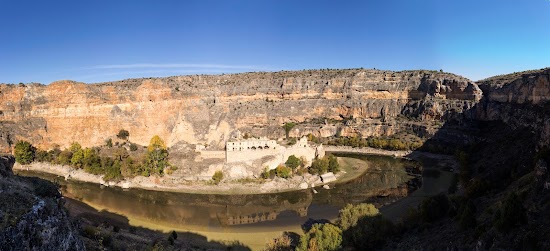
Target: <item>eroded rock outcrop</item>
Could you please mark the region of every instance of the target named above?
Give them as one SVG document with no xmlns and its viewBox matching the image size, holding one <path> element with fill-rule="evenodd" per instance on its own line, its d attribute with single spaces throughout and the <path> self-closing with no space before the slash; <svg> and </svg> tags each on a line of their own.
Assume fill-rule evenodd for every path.
<svg viewBox="0 0 550 251">
<path fill-rule="evenodd" d="M 203 75 L 142 79 L 132 79 L 100 84 L 87 84 L 70 81 L 60 81 L 47 85 L 0 85 L 0 149 L 6 153 L 18 139 L 26 139 L 41 148 L 50 148 L 56 145 L 65 147 L 75 140 L 86 146 L 102 145 L 107 138 L 114 137 L 121 128 L 130 131 L 130 141 L 145 145 L 153 135 L 159 135 L 171 146 L 179 142 L 207 144 L 222 149 L 231 132 L 238 130 L 257 136 L 279 138 L 285 135 L 280 125 L 291 120 L 300 124 L 291 131 L 291 136 L 299 137 L 311 133 L 317 136 L 352 135 L 359 133 L 364 136 L 390 135 L 403 130 L 414 130 L 426 133 L 433 133 L 434 124 L 429 122 L 439 120 L 470 107 L 481 98 L 482 93 L 475 83 L 453 74 L 430 71 L 407 71 L 397 72 L 359 69 L 345 70 L 317 70 L 250 73 L 208 76 Z M 399 118 L 411 116 L 422 122 Z"/>
<path fill-rule="evenodd" d="M 483 91 L 484 97 L 481 103 L 476 106 L 476 118 L 482 120 L 503 121 L 514 129 L 524 128 L 536 132 L 539 139 L 539 146 L 545 146 L 550 145 L 550 68 L 510 74 L 490 78 L 478 82 L 479 86 Z"/>
<path fill-rule="evenodd" d="M 62 207 L 61 196 L 54 185 L 47 181 L 36 178 L 30 178 L 15 176 L 11 172 L 14 161 L 14 157 L 0 157 L 0 196 L 0 250 L 86 250 L 80 238 L 78 227 L 74 225 Z"/>
</svg>

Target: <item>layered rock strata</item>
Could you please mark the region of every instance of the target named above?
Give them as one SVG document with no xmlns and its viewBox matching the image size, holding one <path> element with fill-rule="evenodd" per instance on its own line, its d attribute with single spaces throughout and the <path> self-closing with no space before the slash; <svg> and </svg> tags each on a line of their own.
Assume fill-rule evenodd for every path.
<svg viewBox="0 0 550 251">
<path fill-rule="evenodd" d="M 344 70 L 316 70 L 269 72 L 217 75 L 202 75 L 141 79 L 133 79 L 97 84 L 87 84 L 70 81 L 60 81 L 45 85 L 0 85 L 0 151 L 9 152 L 15 141 L 22 139 L 28 140 L 38 147 L 47 149 L 55 146 L 68 147 L 74 140 L 85 146 L 102 145 L 107 138 L 113 138 L 121 128 L 130 131 L 130 141 L 146 146 L 153 135 L 160 135 L 170 147 L 180 142 L 190 144 L 207 144 L 214 149 L 223 149 L 226 140 L 236 131 L 277 139 L 283 137 L 285 133 L 281 127 L 286 121 L 299 123 L 289 134 L 296 137 L 310 134 L 325 137 L 336 135 L 349 136 L 359 134 L 366 136 L 390 135 L 405 130 L 428 136 L 434 133 L 445 118 L 470 108 L 482 97 L 482 93 L 476 84 L 469 80 L 453 74 L 430 71 L 405 71 L 399 72 L 357 69 Z"/>
</svg>

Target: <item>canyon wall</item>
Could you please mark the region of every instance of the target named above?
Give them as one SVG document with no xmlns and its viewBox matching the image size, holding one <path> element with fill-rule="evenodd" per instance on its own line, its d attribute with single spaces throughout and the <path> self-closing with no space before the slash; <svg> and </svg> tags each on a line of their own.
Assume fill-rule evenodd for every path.
<svg viewBox="0 0 550 251">
<path fill-rule="evenodd" d="M 445 119 L 472 107 L 482 98 L 482 91 L 472 81 L 453 74 L 433 71 L 404 71 L 398 72 L 360 69 L 343 70 L 313 70 L 249 73 L 220 75 L 199 75 L 162 78 L 133 79 L 97 84 L 88 84 L 71 81 L 60 81 L 45 85 L 36 84 L 22 85 L 0 85 L 0 151 L 9 152 L 17 140 L 28 140 L 40 148 L 47 149 L 57 146 L 66 147 L 75 141 L 85 146 L 103 145 L 107 138 L 114 138 L 121 128 L 130 131 L 130 141 L 146 146 L 153 135 L 159 135 L 170 146 L 180 143 L 195 144 L 207 144 L 213 149 L 223 149 L 225 142 L 236 130 L 256 136 L 264 136 L 276 139 L 284 137 L 285 133 L 281 126 L 286 122 L 297 122 L 297 126 L 290 132 L 291 136 L 299 137 L 311 133 L 316 136 L 351 135 L 373 136 L 390 135 L 404 130 L 413 131 L 420 135 L 428 136 L 435 133 Z"/>
<path fill-rule="evenodd" d="M 514 129 L 532 130 L 536 135 L 539 140 L 538 144 L 542 147 L 550 145 L 550 101 L 550 71 L 550 67 L 545 69 L 516 73 L 493 77 L 478 82 L 479 87 L 483 90 L 484 95 L 482 100 L 476 107 L 475 111 L 476 113 L 475 117 L 480 120 L 503 121 Z"/>
</svg>

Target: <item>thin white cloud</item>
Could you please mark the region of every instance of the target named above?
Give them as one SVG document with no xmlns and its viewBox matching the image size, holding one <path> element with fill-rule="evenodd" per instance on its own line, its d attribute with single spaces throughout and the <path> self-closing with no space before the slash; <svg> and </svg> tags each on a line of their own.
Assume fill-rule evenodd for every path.
<svg viewBox="0 0 550 251">
<path fill-rule="evenodd" d="M 105 65 L 98 65 L 87 68 L 90 69 L 135 69 L 142 68 L 140 69 L 149 68 L 172 69 L 177 68 L 184 69 L 188 68 L 197 69 L 218 69 L 251 70 L 268 70 L 264 67 L 253 66 L 249 65 L 234 65 L 212 64 L 159 64 L 143 63 L 141 64 L 127 64 Z"/>
</svg>

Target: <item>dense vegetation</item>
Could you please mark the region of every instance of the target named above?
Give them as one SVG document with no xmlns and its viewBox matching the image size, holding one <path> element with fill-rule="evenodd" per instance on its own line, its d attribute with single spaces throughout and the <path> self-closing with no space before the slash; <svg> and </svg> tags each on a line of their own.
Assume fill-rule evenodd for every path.
<svg viewBox="0 0 550 251">
<path fill-rule="evenodd" d="M 390 150 L 415 150 L 421 147 L 423 143 L 421 139 L 415 136 L 411 135 L 407 135 L 408 137 L 403 136 L 405 135 L 395 135 L 390 137 L 373 137 L 363 138 L 358 136 L 352 137 L 339 137 L 328 141 L 327 144 L 330 145 L 341 146 L 364 147 L 369 147 Z"/>
<path fill-rule="evenodd" d="M 335 224 L 325 221 L 314 222 L 311 226 L 304 225 L 304 234 L 299 237 L 294 236 L 295 242 L 288 240 L 293 238 L 288 234 L 278 238 L 268 243 L 266 250 L 272 251 L 279 250 L 318 250 L 339 250 L 352 247 L 358 250 L 369 250 L 377 248 L 393 235 L 398 229 L 389 221 L 381 216 L 377 208 L 370 204 L 365 204 L 353 205 L 349 204 L 340 211 L 339 216 Z"/>
<path fill-rule="evenodd" d="M 36 150 L 29 142 L 25 141 L 18 141 L 15 146 L 14 149 L 14 154 L 17 162 L 23 164 L 27 164 L 31 163 L 34 159 L 35 152 Z"/>
<path fill-rule="evenodd" d="M 84 148 L 77 142 L 72 143 L 68 149 L 61 150 L 57 147 L 48 151 L 37 149 L 28 142 L 24 141 L 18 142 L 15 147 L 15 153 L 16 161 L 22 164 L 28 164 L 34 161 L 39 162 L 46 162 L 61 165 L 68 165 L 77 169 L 82 169 L 89 173 L 97 175 L 103 175 L 103 179 L 107 181 L 114 180 L 119 180 L 125 177 L 160 175 L 173 171 L 174 169 L 168 162 L 168 151 L 163 141 L 159 136 L 155 135 L 151 140 L 146 152 L 139 152 L 136 144 L 123 142 L 121 145 L 118 141 L 114 147 L 111 139 L 106 141 L 106 148 L 96 147 L 88 148 Z M 124 129 L 119 132 L 120 138 L 128 139 L 129 134 Z"/>
<path fill-rule="evenodd" d="M 312 174 L 323 174 L 329 172 L 338 173 L 340 170 L 340 166 L 335 156 L 331 154 L 328 154 L 322 158 L 318 158 L 313 161 L 308 171 Z"/>
<path fill-rule="evenodd" d="M 280 165 L 275 168 L 270 170 L 266 167 L 261 175 L 262 179 L 268 179 L 276 177 L 285 178 L 285 179 L 290 178 L 294 175 L 302 175 L 307 172 L 311 174 L 317 175 L 323 174 L 329 172 L 338 173 L 340 170 L 340 166 L 337 158 L 332 153 L 321 158 L 314 159 L 310 166 L 306 168 L 306 160 L 302 158 L 298 158 L 294 155 L 289 156 L 287 160 L 284 165 Z"/>
</svg>

